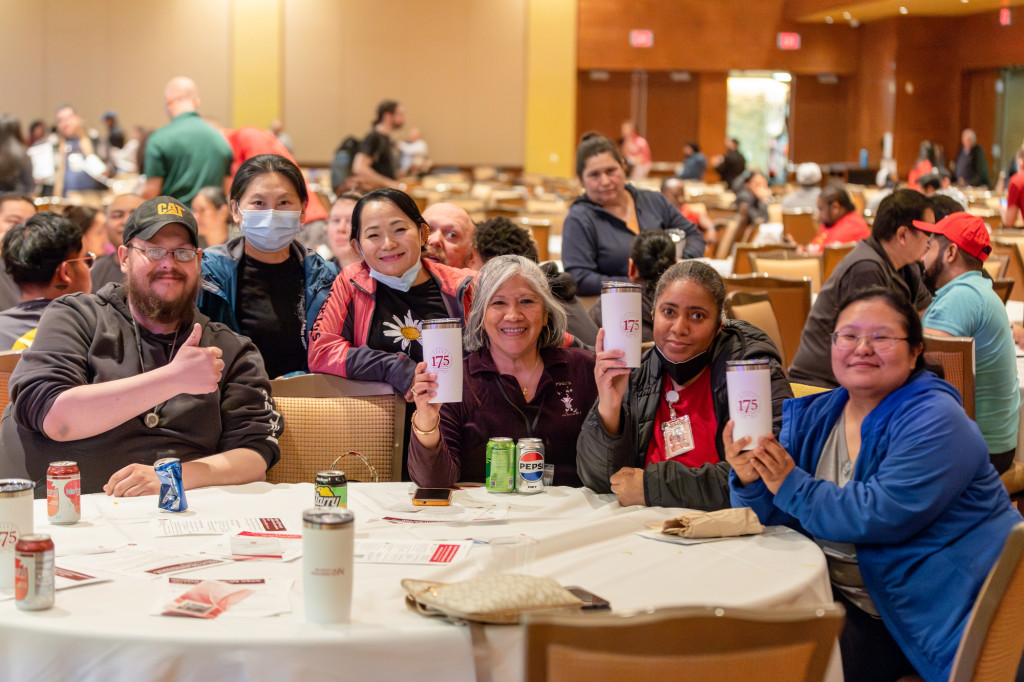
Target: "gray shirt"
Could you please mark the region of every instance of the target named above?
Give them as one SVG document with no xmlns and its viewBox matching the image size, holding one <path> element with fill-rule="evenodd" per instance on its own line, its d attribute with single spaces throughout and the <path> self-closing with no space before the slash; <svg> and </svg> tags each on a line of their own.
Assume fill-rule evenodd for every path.
<svg viewBox="0 0 1024 682">
<path fill-rule="evenodd" d="M 31 346 L 32 338 L 44 311 L 50 303 L 51 299 L 41 298 L 22 302 L 12 307 L 0 312 L 0 351 L 24 349 Z M 17 342 L 19 347 L 14 347 Z"/>
<path fill-rule="evenodd" d="M 841 261 L 823 286 L 815 301 L 803 330 L 798 351 L 788 374 L 791 381 L 832 389 L 838 385 L 831 369 L 831 335 L 840 302 L 851 293 L 870 286 L 880 286 L 887 289 L 901 291 L 919 311 L 925 309 L 932 299 L 922 280 L 922 267 L 920 263 L 913 263 L 896 270 L 882 246 L 872 235 L 862 241 Z"/>
<path fill-rule="evenodd" d="M 865 586 L 860 572 L 855 545 L 851 543 L 830 541 L 815 537 L 815 541 L 821 548 L 826 557 L 832 584 L 852 602 L 866 612 L 878 617 L 878 612 Z M 815 478 L 832 482 L 842 489 L 853 478 L 855 463 L 850 460 L 845 435 L 845 413 L 837 422 L 825 443 L 815 471 Z"/>
</svg>

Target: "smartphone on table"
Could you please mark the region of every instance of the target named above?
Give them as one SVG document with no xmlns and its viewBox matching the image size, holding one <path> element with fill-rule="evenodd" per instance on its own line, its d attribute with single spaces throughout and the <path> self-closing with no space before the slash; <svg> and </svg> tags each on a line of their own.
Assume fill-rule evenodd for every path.
<svg viewBox="0 0 1024 682">
<path fill-rule="evenodd" d="M 413 496 L 412 501 L 412 505 L 429 506 L 446 506 L 450 505 L 452 490 L 448 488 L 417 488 Z"/>
</svg>

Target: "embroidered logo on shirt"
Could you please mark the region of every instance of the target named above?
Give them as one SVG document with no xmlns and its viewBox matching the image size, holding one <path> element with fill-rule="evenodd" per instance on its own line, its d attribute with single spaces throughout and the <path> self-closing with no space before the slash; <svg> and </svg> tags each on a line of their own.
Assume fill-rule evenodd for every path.
<svg viewBox="0 0 1024 682">
<path fill-rule="evenodd" d="M 411 312 L 407 312 L 404 317 L 404 320 L 395 315 L 392 316 L 394 322 L 383 322 L 386 329 L 383 333 L 385 337 L 390 337 L 395 339 L 395 343 L 400 345 L 403 351 L 407 350 L 413 341 L 421 341 L 421 322 L 412 318 Z"/>
<path fill-rule="evenodd" d="M 563 416 L 576 416 L 580 414 L 579 410 L 575 408 L 572 384 L 569 382 L 556 382 L 556 391 L 564 407 L 564 411 Z"/>
</svg>

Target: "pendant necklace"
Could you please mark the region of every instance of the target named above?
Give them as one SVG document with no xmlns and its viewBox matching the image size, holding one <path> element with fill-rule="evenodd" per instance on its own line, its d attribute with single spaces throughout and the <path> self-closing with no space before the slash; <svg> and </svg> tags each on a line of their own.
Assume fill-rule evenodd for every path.
<svg viewBox="0 0 1024 682">
<path fill-rule="evenodd" d="M 159 425 L 160 421 L 160 413 L 167 401 L 164 401 L 152 408 L 143 418 L 144 424 L 151 429 Z M 143 374 L 147 371 L 145 366 L 141 344 L 141 336 L 137 322 L 132 313 L 132 321 L 135 333 L 135 337 L 138 354 Z M 174 334 L 169 355 L 168 364 L 172 361 L 176 351 L 175 346 L 180 328 L 180 324 Z"/>
</svg>

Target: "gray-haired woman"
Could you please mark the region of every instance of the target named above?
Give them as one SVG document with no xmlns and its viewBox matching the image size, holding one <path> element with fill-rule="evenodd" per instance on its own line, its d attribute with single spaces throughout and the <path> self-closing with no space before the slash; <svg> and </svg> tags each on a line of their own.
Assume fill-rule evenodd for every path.
<svg viewBox="0 0 1024 682">
<path fill-rule="evenodd" d="M 729 419 L 726 385 L 726 361 L 768 358 L 771 372 L 773 433 L 779 435 L 782 401 L 793 396 L 781 366 L 779 353 L 768 336 L 754 326 L 739 320 L 723 321 L 724 281 L 710 266 L 698 261 L 684 261 L 669 268 L 660 278 L 655 291 L 653 331 L 655 347 L 644 355 L 639 369 L 626 369 L 622 350 L 603 350 L 604 330 L 598 331 L 595 376 L 599 398 L 591 408 L 577 446 L 577 465 L 582 482 L 599 493 L 614 492 L 622 506 L 638 504 L 706 509 L 729 508 L 728 473 L 722 433 Z M 662 430 L 666 427 L 683 436 L 666 439 Z"/>
<path fill-rule="evenodd" d="M 490 437 L 538 437 L 545 443 L 546 463 L 555 465 L 554 485 L 582 485 L 576 473 L 575 443 L 588 408 L 598 396 L 594 380 L 594 353 L 578 348 L 566 348 L 566 314 L 552 294 L 545 276 L 537 265 L 524 257 L 508 255 L 493 258 L 480 271 L 465 333 L 465 348 L 468 352 L 463 361 L 463 398 L 461 403 L 429 404 L 437 386 L 436 375 L 427 372 L 425 363 L 418 364 L 412 388 L 417 409 L 413 416 L 408 462 L 410 477 L 421 487 L 449 487 L 457 481 L 484 481 L 486 443 Z"/>
</svg>

